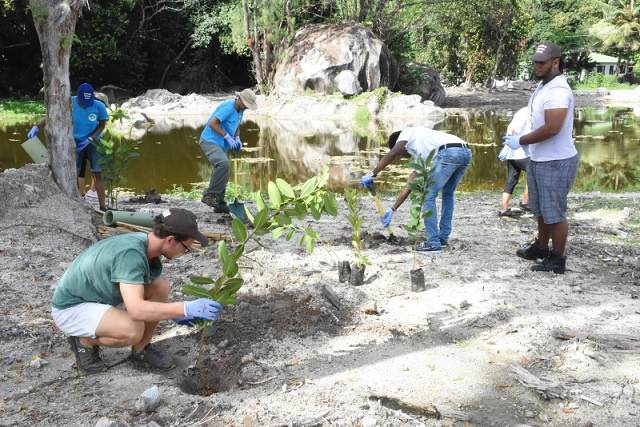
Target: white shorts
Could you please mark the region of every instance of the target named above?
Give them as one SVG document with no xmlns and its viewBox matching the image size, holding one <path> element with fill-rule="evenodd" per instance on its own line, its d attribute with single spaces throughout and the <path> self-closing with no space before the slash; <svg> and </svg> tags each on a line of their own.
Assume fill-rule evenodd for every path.
<svg viewBox="0 0 640 427">
<path fill-rule="evenodd" d="M 96 338 L 96 330 L 102 318 L 108 309 L 114 307 L 110 305 L 97 303 L 82 303 L 66 309 L 58 309 L 52 306 L 52 318 L 61 331 L 70 336 Z"/>
</svg>

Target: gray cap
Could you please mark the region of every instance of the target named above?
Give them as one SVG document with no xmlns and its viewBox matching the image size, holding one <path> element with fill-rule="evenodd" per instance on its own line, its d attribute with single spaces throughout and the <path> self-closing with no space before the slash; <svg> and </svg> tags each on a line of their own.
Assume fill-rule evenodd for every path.
<svg viewBox="0 0 640 427">
<path fill-rule="evenodd" d="M 165 230 L 173 234 L 180 234 L 187 235 L 198 241 L 204 246 L 208 245 L 208 238 L 203 235 L 198 229 L 196 217 L 192 212 L 185 209 L 176 208 L 172 208 L 164 211 L 161 215 L 161 220 L 165 227 Z"/>
<path fill-rule="evenodd" d="M 537 46 L 535 54 L 530 57 L 531 61 L 541 62 L 546 61 L 551 58 L 558 58 L 562 57 L 562 53 L 560 47 L 554 43 L 548 42 L 544 42 Z"/>
</svg>

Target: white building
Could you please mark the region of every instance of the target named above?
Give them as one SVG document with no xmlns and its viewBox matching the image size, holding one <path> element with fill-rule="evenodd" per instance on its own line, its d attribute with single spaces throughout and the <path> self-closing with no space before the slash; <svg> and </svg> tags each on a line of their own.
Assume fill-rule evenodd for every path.
<svg viewBox="0 0 640 427">
<path fill-rule="evenodd" d="M 616 57 L 614 57 L 596 53 L 590 53 L 589 56 L 590 61 L 595 63 L 594 67 L 589 71 L 597 73 L 602 73 L 606 75 L 614 75 L 618 61 Z M 627 62 L 626 60 L 622 60 L 620 66 L 621 68 L 618 74 L 620 76 L 631 72 L 633 69 L 634 62 L 632 61 Z"/>
</svg>

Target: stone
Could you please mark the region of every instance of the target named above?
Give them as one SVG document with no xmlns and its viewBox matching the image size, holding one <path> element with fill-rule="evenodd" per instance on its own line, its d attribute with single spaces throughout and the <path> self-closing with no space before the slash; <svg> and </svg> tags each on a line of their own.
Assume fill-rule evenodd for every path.
<svg viewBox="0 0 640 427">
<path fill-rule="evenodd" d="M 274 92 L 280 95 L 300 94 L 308 90 L 330 94 L 338 92 L 345 96 L 353 96 L 365 91 L 371 91 L 381 87 L 395 88 L 399 73 L 398 65 L 386 45 L 368 28 L 356 25 L 339 25 L 315 24 L 306 26 L 297 32 L 292 43 L 277 66 L 274 81 Z"/>
</svg>

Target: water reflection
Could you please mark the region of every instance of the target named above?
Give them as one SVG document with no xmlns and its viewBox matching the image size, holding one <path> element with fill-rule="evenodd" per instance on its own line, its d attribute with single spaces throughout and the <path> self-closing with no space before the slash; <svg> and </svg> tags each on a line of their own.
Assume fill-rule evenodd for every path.
<svg viewBox="0 0 640 427">
<path fill-rule="evenodd" d="M 370 170 L 387 150 L 385 146 L 388 134 L 398 129 L 387 123 L 364 122 L 357 125 L 320 119 L 304 122 L 260 118 L 255 121 L 247 121 L 241 127 L 241 135 L 246 149 L 239 153 L 238 182 L 252 190 L 265 190 L 268 181 L 280 177 L 294 184 L 302 182 L 318 173 L 326 163 L 330 168 L 330 189 L 340 191 L 345 187 L 355 187 L 361 175 Z M 576 112 L 574 134 L 581 161 L 576 184 L 577 189 L 589 191 L 601 190 L 626 191 L 637 190 L 640 174 L 640 126 L 637 113 L 627 108 L 613 108 L 605 111 L 581 110 Z M 188 189 L 195 183 L 209 182 L 211 167 L 199 147 L 198 140 L 208 114 L 184 117 L 169 118 L 148 128 L 132 129 L 130 137 L 144 142 L 139 147 L 140 157 L 132 159 L 126 173 L 132 189 L 140 193 L 152 187 L 162 194 L 176 185 Z M 511 118 L 509 114 L 489 112 L 476 112 L 467 114 L 451 115 L 433 127 L 452 133 L 471 143 L 474 159 L 459 188 L 463 191 L 502 190 L 506 177 L 506 164 L 496 160 L 501 147 L 501 139 Z M 32 123 L 0 127 L 0 170 L 22 166 L 30 161 L 26 153 L 19 147 Z M 382 189 L 402 186 L 409 172 L 400 162 L 389 167 L 377 180 Z"/>
</svg>

